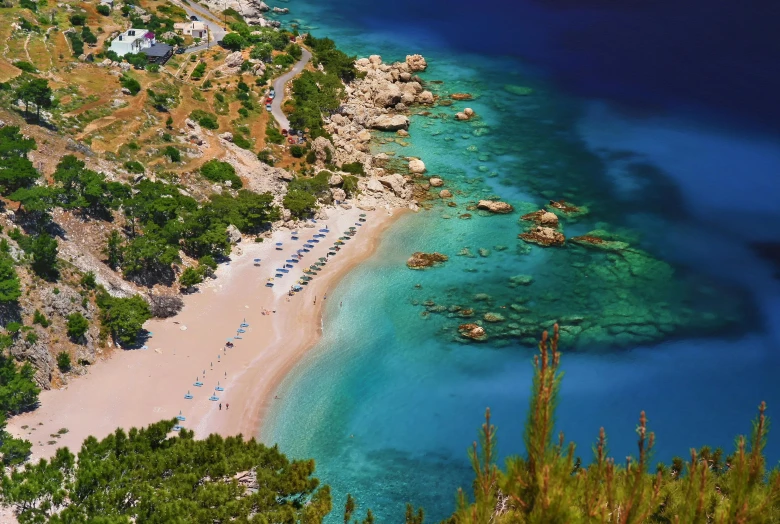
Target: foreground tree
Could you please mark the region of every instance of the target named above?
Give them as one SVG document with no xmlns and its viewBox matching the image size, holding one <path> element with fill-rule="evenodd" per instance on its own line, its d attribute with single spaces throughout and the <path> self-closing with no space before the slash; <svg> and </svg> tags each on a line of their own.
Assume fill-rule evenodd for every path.
<svg viewBox="0 0 780 524">
<path fill-rule="evenodd" d="M 23 187 L 28 187 L 34 183 L 40 175 L 26 155 L 37 147 L 34 140 L 23 136 L 18 126 L 7 126 L 0 129 L 0 193 L 5 196 Z"/>
<path fill-rule="evenodd" d="M 2 483 L 2 502 L 15 508 L 22 524 L 37 522 L 132 522 L 140 523 L 197 522 L 268 522 L 318 524 L 331 509 L 330 489 L 313 477 L 314 461 L 290 461 L 274 447 L 269 448 L 253 440 L 246 442 L 241 436 L 228 438 L 212 435 L 204 440 L 195 440 L 193 432 L 183 429 L 177 436 L 167 437 L 177 420 L 159 422 L 143 429 L 132 429 L 127 433 L 120 429 L 100 442 L 92 436 L 85 440 L 77 458 L 66 448 L 60 449 L 50 462 L 44 460 L 4 476 Z"/>
<path fill-rule="evenodd" d="M 30 102 L 36 106 L 37 114 L 37 120 L 40 121 L 40 112 L 41 108 L 48 108 L 52 107 L 52 91 L 46 79 L 34 78 L 23 83 L 18 87 L 15 93 L 18 99 L 21 99 L 25 104 L 25 113 L 28 113 Z"/>
<path fill-rule="evenodd" d="M 480 524 L 490 522 L 498 524 L 521 522 L 555 523 L 560 522 L 639 523 L 643 522 L 718 523 L 780 522 L 780 470 L 766 471 L 763 451 L 766 444 L 768 423 L 762 402 L 750 439 L 739 436 L 735 453 L 722 464 L 720 451 L 691 450 L 690 461 L 675 459 L 671 468 L 660 463 L 653 472 L 649 463 L 655 435 L 648 431 L 645 413 L 641 413 L 638 427 L 638 457 L 627 457 L 623 467 L 607 456 L 606 436 L 602 427 L 594 452 L 593 463 L 583 468 L 572 443 L 565 447 L 563 434 L 554 440 L 554 416 L 561 377 L 559 370 L 558 325 L 551 339 L 545 331 L 539 346 L 540 354 L 536 356 L 531 402 L 524 437 L 526 456 L 509 457 L 504 471 L 495 464 L 495 428 L 491 423 L 489 409 L 480 436 L 480 446 L 475 442 L 469 454 L 475 474 L 472 503 L 461 490 L 458 495 L 458 510 L 447 522 Z"/>
</svg>

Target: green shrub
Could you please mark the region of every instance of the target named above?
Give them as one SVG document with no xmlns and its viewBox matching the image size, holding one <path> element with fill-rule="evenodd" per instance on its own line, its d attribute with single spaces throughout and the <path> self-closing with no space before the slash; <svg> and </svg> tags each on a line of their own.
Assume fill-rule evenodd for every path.
<svg viewBox="0 0 780 524">
<path fill-rule="evenodd" d="M 309 151 L 309 152 L 306 156 L 306 162 L 310 164 L 315 164 L 317 159 L 316 157 L 316 153 L 313 151 Z"/>
<path fill-rule="evenodd" d="M 83 275 L 80 281 L 81 285 L 86 289 L 96 289 L 97 285 L 95 274 L 92 270 Z"/>
<path fill-rule="evenodd" d="M 298 218 L 302 218 L 311 214 L 316 208 L 317 199 L 314 195 L 306 191 L 299 189 L 289 189 L 283 200 L 284 207 L 290 210 L 291 214 Z"/>
<path fill-rule="evenodd" d="M 86 16 L 82 14 L 74 14 L 69 17 L 69 19 L 70 23 L 74 26 L 84 26 L 84 25 L 86 21 Z"/>
<path fill-rule="evenodd" d="M 200 172 L 203 177 L 215 183 L 223 183 L 230 181 L 233 188 L 238 189 L 242 187 L 242 181 L 236 174 L 234 167 L 229 163 L 213 159 L 203 164 L 200 169 Z"/>
<path fill-rule="evenodd" d="M 144 166 L 140 162 L 134 161 L 128 161 L 124 163 L 124 167 L 128 172 L 138 174 L 143 174 L 145 171 Z"/>
<path fill-rule="evenodd" d="M 80 340 L 88 330 L 89 326 L 88 320 L 79 312 L 75 312 L 67 316 L 67 333 L 70 338 L 75 341 Z"/>
<path fill-rule="evenodd" d="M 145 321 L 151 317 L 149 305 L 142 297 L 138 296 L 127 298 L 120 298 L 112 297 L 106 293 L 101 293 L 98 297 L 98 305 L 101 310 L 101 321 L 104 327 L 111 333 L 115 340 L 124 345 L 130 345 L 135 343 Z"/>
<path fill-rule="evenodd" d="M 358 191 L 358 181 L 357 177 L 347 175 L 343 177 L 342 188 L 345 192 L 348 197 L 354 196 Z"/>
<path fill-rule="evenodd" d="M 266 141 L 275 144 L 282 144 L 285 139 L 280 130 L 270 123 L 266 127 Z"/>
<path fill-rule="evenodd" d="M 275 162 L 274 158 L 272 156 L 271 151 L 267 149 L 262 149 L 264 150 L 259 151 L 257 155 L 258 159 L 262 162 L 267 164 L 273 166 Z"/>
<path fill-rule="evenodd" d="M 30 333 L 29 331 L 25 337 L 25 341 L 30 344 L 35 344 L 38 340 L 38 336 L 35 332 L 31 331 Z"/>
<path fill-rule="evenodd" d="M 216 115 L 199 109 L 191 112 L 190 117 L 203 127 L 208 129 L 215 130 L 219 128 Z"/>
<path fill-rule="evenodd" d="M 346 163 L 341 166 L 340 170 L 344 172 L 350 173 L 356 175 L 365 175 L 364 165 L 360 162 L 353 162 L 351 163 Z"/>
<path fill-rule="evenodd" d="M 181 155 L 180 151 L 176 148 L 172 146 L 167 146 L 163 151 L 163 155 L 169 158 L 170 162 L 181 162 Z"/>
<path fill-rule="evenodd" d="M 135 79 L 128 74 L 124 74 L 120 79 L 120 83 L 124 88 L 128 89 L 133 96 L 137 94 L 141 89 L 140 83 Z"/>
<path fill-rule="evenodd" d="M 108 5 L 103 4 L 99 5 L 98 5 L 96 9 L 98 13 L 104 16 L 109 16 L 110 14 L 110 8 Z"/>
<path fill-rule="evenodd" d="M 246 41 L 240 34 L 236 33 L 229 33 L 223 37 L 222 42 L 222 46 L 235 51 L 240 50 L 247 45 Z"/>
<path fill-rule="evenodd" d="M 72 365 L 70 356 L 67 352 L 63 351 L 57 355 L 57 365 L 60 371 L 64 373 L 70 371 Z"/>
<path fill-rule="evenodd" d="M 8 334 L 15 337 L 20 331 L 22 327 L 22 324 L 18 322 L 12 321 L 14 322 L 9 322 L 5 327 Z"/>
<path fill-rule="evenodd" d="M 202 272 L 195 268 L 191 267 L 187 267 L 181 274 L 179 279 L 179 283 L 181 287 L 186 289 L 195 286 L 203 281 L 203 277 Z"/>
<path fill-rule="evenodd" d="M 12 63 L 14 66 L 23 71 L 29 73 L 37 73 L 38 71 L 36 67 L 32 63 L 25 61 L 16 61 Z"/>
<path fill-rule="evenodd" d="M 203 76 L 205 72 L 206 68 L 206 63 L 204 62 L 200 62 L 194 69 L 191 75 L 191 79 L 196 80 L 201 79 Z"/>
<path fill-rule="evenodd" d="M 38 324 L 45 328 L 49 326 L 50 322 L 40 311 L 36 309 L 33 316 L 33 322 L 34 324 Z"/>
<path fill-rule="evenodd" d="M 200 266 L 207 268 L 212 271 L 217 270 L 217 263 L 211 255 L 205 255 L 198 260 Z"/>
<path fill-rule="evenodd" d="M 297 61 L 293 57 L 288 54 L 283 53 L 278 55 L 274 57 L 272 61 L 274 65 L 279 65 L 285 67 L 293 64 Z"/>
<path fill-rule="evenodd" d="M 244 149 L 251 150 L 253 146 L 251 142 L 242 135 L 238 134 L 233 134 L 233 143 L 239 147 Z"/>
<path fill-rule="evenodd" d="M 300 145 L 294 145 L 290 147 L 290 152 L 293 157 L 298 158 L 302 158 L 306 153 L 306 148 Z"/>
</svg>

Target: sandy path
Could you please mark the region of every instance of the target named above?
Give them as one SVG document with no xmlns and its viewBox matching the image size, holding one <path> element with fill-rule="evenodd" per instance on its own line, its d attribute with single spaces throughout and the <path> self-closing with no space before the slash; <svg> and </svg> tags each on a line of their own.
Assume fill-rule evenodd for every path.
<svg viewBox="0 0 780 524">
<path fill-rule="evenodd" d="M 87 376 L 73 378 L 65 389 L 42 392 L 39 410 L 12 418 L 8 426 L 10 433 L 32 440 L 34 458 L 51 456 L 57 447 L 67 446 L 76 451 L 87 436 L 104 437 L 120 426 L 127 429 L 174 417 L 181 411 L 186 418 L 182 425 L 195 431 L 200 438 L 210 433 L 254 435 L 279 383 L 316 341 L 320 333 L 322 297 L 339 278 L 374 251 L 380 234 L 402 211 L 369 211 L 367 221 L 303 291 L 288 299 L 287 292 L 304 269 L 323 256 L 341 233 L 356 222 L 361 211 L 328 210 L 331 219 L 300 230 L 300 241 L 292 242 L 288 231 L 275 232 L 272 242 L 243 244 L 244 253 L 217 270 L 218 278 L 199 292 L 185 298 L 185 308 L 176 318 L 149 321 L 146 326 L 153 334 L 146 350 L 116 351 L 112 357 L 93 366 Z M 293 252 L 327 224 L 332 230 L 302 261 L 303 266 L 294 268 L 272 288 L 265 287 L 266 282 Z M 226 339 L 233 336 L 244 318 L 249 325 L 241 340 L 234 340 L 235 348 L 223 350 Z M 217 392 L 220 402 L 208 400 L 218 383 L 225 391 Z M 69 431 L 60 438 L 50 438 L 62 427 Z M 274 242 L 284 242 L 284 251 L 275 251 Z M 254 258 L 262 258 L 260 268 L 253 265 Z M 192 385 L 198 378 L 203 382 L 202 388 Z M 192 401 L 183 398 L 188 391 L 194 395 Z M 262 315 L 262 308 L 277 312 Z"/>
</svg>

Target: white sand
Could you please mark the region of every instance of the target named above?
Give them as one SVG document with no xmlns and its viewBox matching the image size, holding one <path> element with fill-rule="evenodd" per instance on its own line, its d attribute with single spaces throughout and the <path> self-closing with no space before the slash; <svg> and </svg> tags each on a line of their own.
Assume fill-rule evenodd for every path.
<svg viewBox="0 0 780 524">
<path fill-rule="evenodd" d="M 289 298 L 287 292 L 302 274 L 302 270 L 324 256 L 339 236 L 357 221 L 361 210 L 329 210 L 332 218 L 299 230 L 300 241 L 291 241 L 288 231 L 276 231 L 271 242 L 239 244 L 244 252 L 217 270 L 217 279 L 202 286 L 201 291 L 184 298 L 185 308 L 175 318 L 149 321 L 145 327 L 153 333 L 145 350 L 114 350 L 111 357 L 92 366 L 85 377 L 74 377 L 65 389 L 41 392 L 38 410 L 12 418 L 8 426 L 10 433 L 33 441 L 33 457 L 51 457 L 57 447 L 67 446 L 76 453 L 87 436 L 104 437 L 119 427 L 128 429 L 175 417 L 181 412 L 187 419 L 181 425 L 195 431 L 198 438 L 213 434 L 254 436 L 280 382 L 316 341 L 320 332 L 322 298 L 342 275 L 373 252 L 381 233 L 402 211 L 367 212 L 367 221 L 301 292 Z M 331 230 L 303 259 L 271 288 L 266 287 L 266 282 L 302 244 L 327 225 Z M 226 340 L 233 337 L 244 319 L 250 324 L 232 349 L 223 350 Z M 49 437 L 61 428 L 68 428 L 68 432 L 60 438 Z M 275 242 L 283 242 L 283 252 L 275 249 Z M 262 258 L 260 268 L 253 265 L 254 258 Z M 220 401 L 209 401 L 211 393 L 216 393 Z M 203 387 L 193 386 L 197 378 L 203 382 Z M 188 391 L 193 395 L 192 401 L 184 398 Z M 225 391 L 214 392 L 218 383 Z M 262 314 L 263 308 L 277 313 Z"/>
</svg>

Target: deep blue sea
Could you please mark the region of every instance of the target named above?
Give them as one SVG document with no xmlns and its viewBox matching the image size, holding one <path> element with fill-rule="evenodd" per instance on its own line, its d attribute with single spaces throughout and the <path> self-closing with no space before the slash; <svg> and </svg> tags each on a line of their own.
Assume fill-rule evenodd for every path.
<svg viewBox="0 0 780 524">
<path fill-rule="evenodd" d="M 491 407 L 502 456 L 523 452 L 522 427 L 527 412 L 534 347 L 524 326 L 578 317 L 577 342 L 565 348 L 558 425 L 586 462 L 600 426 L 606 427 L 611 454 L 619 460 L 634 452 L 639 411 L 645 410 L 656 437 L 655 459 L 666 461 L 702 444 L 732 449 L 735 436 L 748 432 L 760 400 L 768 402 L 770 417 L 780 413 L 780 248 L 780 164 L 778 42 L 778 7 L 765 3 L 648 1 L 638 5 L 601 0 L 497 1 L 360 2 L 356 0 L 275 0 L 292 11 L 282 19 L 312 33 L 333 38 L 343 50 L 358 55 L 380 54 L 387 63 L 420 52 L 430 65 L 422 77 L 438 95 L 469 91 L 476 99 L 413 116 L 408 143 L 399 143 L 389 134 L 375 150 L 423 158 L 430 174 L 440 174 L 456 192 L 454 209 L 437 200 L 431 209 L 403 217 L 386 235 L 376 255 L 346 277 L 328 298 L 321 342 L 279 389 L 279 400 L 260 435 L 294 457 L 314 457 L 319 478 L 333 488 L 336 523 L 348 491 L 385 522 L 401 522 L 406 501 L 424 507 L 431 523 L 447 517 L 454 508 L 457 487 L 470 488 L 473 477 L 465 452 L 475 438 L 486 407 Z M 587 216 L 562 223 L 567 237 L 601 229 L 617 235 L 631 246 L 631 258 L 580 248 L 541 248 L 518 241 L 519 215 L 489 216 L 465 209 L 471 200 L 498 197 L 521 210 L 536 210 L 554 197 L 589 208 Z M 503 314 L 505 322 L 484 325 L 491 336 L 486 342 L 467 344 L 458 337 L 455 305 Z M 445 252 L 451 259 L 442 266 L 419 273 L 405 268 L 405 258 L 416 250 Z M 780 461 L 780 428 L 770 435 L 767 451 L 771 465 Z M 467 106 L 477 111 L 477 120 L 456 123 L 452 115 Z M 509 276 L 532 276 L 530 286 L 515 286 Z M 531 87 L 532 94 L 522 97 L 506 86 Z M 619 323 L 627 318 L 641 326 L 628 331 Z"/>
</svg>

